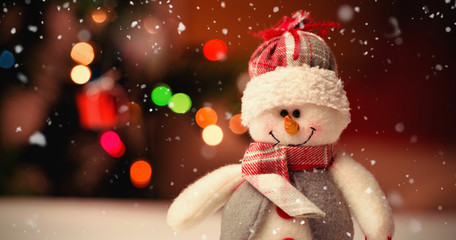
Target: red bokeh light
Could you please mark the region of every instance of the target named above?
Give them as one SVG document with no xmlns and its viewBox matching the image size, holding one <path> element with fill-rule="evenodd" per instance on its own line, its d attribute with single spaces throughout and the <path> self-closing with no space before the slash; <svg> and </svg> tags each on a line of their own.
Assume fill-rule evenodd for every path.
<svg viewBox="0 0 456 240">
<path fill-rule="evenodd" d="M 114 132 L 112 131 L 108 131 L 104 133 L 101 135 L 100 140 L 101 145 L 105 151 L 109 154 L 114 157 L 119 157 L 123 155 L 125 151 L 125 147 L 119 136 Z"/>
<path fill-rule="evenodd" d="M 225 57 L 227 50 L 226 44 L 221 40 L 217 39 L 212 39 L 205 43 L 203 49 L 204 56 L 209 60 L 213 61 L 217 61 Z"/>
</svg>

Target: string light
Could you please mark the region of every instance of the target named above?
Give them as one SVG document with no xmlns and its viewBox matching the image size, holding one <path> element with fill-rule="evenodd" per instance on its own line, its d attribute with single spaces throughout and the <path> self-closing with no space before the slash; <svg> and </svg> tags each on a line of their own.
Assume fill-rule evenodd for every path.
<svg viewBox="0 0 456 240">
<path fill-rule="evenodd" d="M 186 111 L 190 110 L 192 102 L 190 98 L 187 94 L 183 93 L 178 93 L 173 95 L 168 105 L 169 107 L 173 112 L 182 114 L 188 112 Z"/>
<path fill-rule="evenodd" d="M 101 9 L 97 9 L 92 12 L 92 17 L 93 21 L 97 23 L 101 23 L 105 22 L 107 18 L 107 14 L 105 10 Z"/>
<path fill-rule="evenodd" d="M 155 104 L 159 106 L 163 106 L 167 105 L 170 101 L 172 97 L 172 93 L 171 88 L 163 84 L 160 85 L 154 88 L 151 94 L 151 98 L 154 103 Z"/>
<path fill-rule="evenodd" d="M 100 138 L 100 143 L 103 149 L 109 154 L 113 157 L 120 157 L 124 154 L 125 150 L 125 147 L 119 136 L 115 132 L 111 131 L 106 131 L 108 132 L 103 133 Z"/>
<path fill-rule="evenodd" d="M 144 160 L 137 160 L 131 165 L 130 170 L 130 179 L 133 185 L 138 188 L 143 188 L 147 186 L 150 182 L 151 179 L 152 169 L 149 163 Z"/>
<path fill-rule="evenodd" d="M 14 56 L 10 51 L 4 50 L 0 55 L 0 67 L 6 69 L 7 69 L 11 68 L 14 64 L 15 60 Z"/>
<path fill-rule="evenodd" d="M 231 118 L 229 122 L 229 126 L 232 132 L 236 134 L 244 134 L 248 129 L 248 128 L 242 125 L 241 120 L 241 114 L 236 114 Z"/>
<path fill-rule="evenodd" d="M 153 34 L 157 33 L 159 31 L 159 27 L 161 24 L 161 22 L 157 19 L 151 16 L 147 16 L 143 21 L 143 25 L 144 27 L 148 33 Z"/>
<path fill-rule="evenodd" d="M 211 146 L 215 146 L 219 144 L 223 139 L 223 132 L 221 128 L 219 126 L 215 125 L 210 125 L 203 129 L 202 136 L 205 143 Z"/>
<path fill-rule="evenodd" d="M 88 43 L 86 42 L 79 42 L 73 46 L 70 54 L 71 58 L 76 62 L 80 64 L 87 65 L 88 65 L 94 60 L 94 56 L 95 56 L 93 47 Z"/>
<path fill-rule="evenodd" d="M 84 84 L 88 82 L 90 80 L 91 76 L 91 70 L 86 66 L 82 65 L 78 65 L 72 68 L 70 75 L 72 80 L 72 81 L 77 84 Z"/>
<path fill-rule="evenodd" d="M 217 114 L 212 108 L 206 107 L 202 107 L 204 108 L 200 108 L 196 113 L 195 118 L 197 124 L 202 128 L 204 128 L 210 125 L 216 124 L 218 117 L 217 118 Z"/>
<path fill-rule="evenodd" d="M 216 39 L 212 39 L 205 43 L 203 49 L 203 53 L 206 58 L 211 61 L 217 61 L 222 59 L 226 56 L 226 52 L 227 50 L 226 45 L 222 40 Z"/>
</svg>

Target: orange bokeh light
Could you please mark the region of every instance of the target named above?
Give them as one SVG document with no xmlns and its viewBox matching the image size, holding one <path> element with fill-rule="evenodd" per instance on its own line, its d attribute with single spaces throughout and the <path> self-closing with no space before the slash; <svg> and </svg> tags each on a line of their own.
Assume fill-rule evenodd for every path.
<svg viewBox="0 0 456 240">
<path fill-rule="evenodd" d="M 217 39 L 212 39 L 205 43 L 203 49 L 203 53 L 205 57 L 209 60 L 213 61 L 217 61 L 224 58 L 226 54 L 227 50 L 226 44 L 221 40 Z"/>
<path fill-rule="evenodd" d="M 72 59 L 76 62 L 80 64 L 87 65 L 91 63 L 94 59 L 94 55 L 95 56 L 93 47 L 88 43 L 86 42 L 79 42 L 73 46 L 70 54 Z"/>
<path fill-rule="evenodd" d="M 101 23 L 105 22 L 107 18 L 107 14 L 105 10 L 101 9 L 98 9 L 92 12 L 92 17 L 93 21 L 97 23 Z"/>
<path fill-rule="evenodd" d="M 220 144 L 223 139 L 223 132 L 221 128 L 219 126 L 215 125 L 210 125 L 203 129 L 202 136 L 205 143 L 211 146 L 214 146 Z"/>
<path fill-rule="evenodd" d="M 195 118 L 197 124 L 202 128 L 204 128 L 210 125 L 216 124 L 218 117 L 217 118 L 217 114 L 212 108 L 206 107 L 202 107 L 204 108 L 200 108 L 196 113 Z"/>
<path fill-rule="evenodd" d="M 238 134 L 244 134 L 248 129 L 248 128 L 242 125 L 241 122 L 241 114 L 236 114 L 231 118 L 229 122 L 229 126 L 233 133 Z"/>
<path fill-rule="evenodd" d="M 130 178 L 133 185 L 138 188 L 142 188 L 146 187 L 149 183 L 151 178 L 152 170 L 152 169 L 149 163 L 143 160 L 137 160 L 131 165 L 130 170 Z"/>
<path fill-rule="evenodd" d="M 84 84 L 88 82 L 90 80 L 91 76 L 91 70 L 86 66 L 82 65 L 78 65 L 72 68 L 70 75 L 72 80 L 72 81 L 77 84 Z"/>
</svg>

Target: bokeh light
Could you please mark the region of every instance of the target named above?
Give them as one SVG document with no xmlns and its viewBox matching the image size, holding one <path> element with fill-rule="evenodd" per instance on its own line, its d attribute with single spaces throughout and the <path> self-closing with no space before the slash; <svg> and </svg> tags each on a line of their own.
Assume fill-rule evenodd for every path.
<svg viewBox="0 0 456 240">
<path fill-rule="evenodd" d="M 203 129 L 202 136 L 205 143 L 211 146 L 214 146 L 220 144 L 220 143 L 223 139 L 223 132 L 221 128 L 219 126 L 215 125 L 210 125 Z"/>
<path fill-rule="evenodd" d="M 204 128 L 210 125 L 216 124 L 218 117 L 217 118 L 217 114 L 212 108 L 206 107 L 202 107 L 204 108 L 200 108 L 196 113 L 195 118 L 197 124 L 202 128 Z"/>
<path fill-rule="evenodd" d="M 74 67 L 73 68 L 71 71 L 71 78 L 74 83 L 79 84 L 84 84 L 88 82 L 90 80 L 91 76 L 91 70 L 86 66 L 82 65 L 78 65 Z"/>
<path fill-rule="evenodd" d="M 241 122 L 241 114 L 236 114 L 231 118 L 229 122 L 229 126 L 232 132 L 236 134 L 244 134 L 248 129 L 248 128 L 242 125 Z"/>
<path fill-rule="evenodd" d="M 161 85 L 154 88 L 151 94 L 152 101 L 157 105 L 159 106 L 163 106 L 167 105 L 170 101 L 172 97 L 172 93 L 171 89 L 167 86 L 165 85 Z"/>
<path fill-rule="evenodd" d="M 131 165 L 130 170 L 130 178 L 133 185 L 138 188 L 142 188 L 146 187 L 149 183 L 151 178 L 152 170 L 152 169 L 149 163 L 143 160 L 137 160 Z"/>
<path fill-rule="evenodd" d="M 190 110 L 192 102 L 190 98 L 187 94 L 183 93 L 178 93 L 173 95 L 168 105 L 169 107 L 173 112 L 182 114 L 188 112 L 186 111 Z"/>
<path fill-rule="evenodd" d="M 86 65 L 90 64 L 93 60 L 95 55 L 93 47 L 88 43 L 86 42 L 79 42 L 73 46 L 70 54 L 72 59 L 76 62 L 80 64 Z"/>
<path fill-rule="evenodd" d="M 106 131 L 108 132 L 103 133 L 100 138 L 100 142 L 103 149 L 109 154 L 114 157 L 120 157 L 124 154 L 125 150 L 125 147 L 119 136 L 115 132 L 111 131 Z"/>
<path fill-rule="evenodd" d="M 128 104 L 129 114 L 129 122 L 132 124 L 140 124 L 142 120 L 142 112 L 141 108 L 137 103 L 133 102 L 129 102 Z"/>
<path fill-rule="evenodd" d="M 92 88 L 88 88 L 76 94 L 76 101 L 79 118 L 79 123 L 82 128 L 94 130 L 107 129 L 114 127 L 118 121 L 118 108 L 116 105 L 116 97 L 112 95 L 110 91 L 99 91 Z"/>
<path fill-rule="evenodd" d="M 151 34 L 154 34 L 158 32 L 161 24 L 160 20 L 151 16 L 147 16 L 149 17 L 144 18 L 143 23 L 143 25 L 147 32 Z"/>
<path fill-rule="evenodd" d="M 217 61 L 225 57 L 226 53 L 227 50 L 226 45 L 222 40 L 216 39 L 212 39 L 205 43 L 203 49 L 204 56 L 209 60 L 213 61 Z"/>
<path fill-rule="evenodd" d="M 101 23 L 105 22 L 107 18 L 107 14 L 105 10 L 101 9 L 97 9 L 92 12 L 92 17 L 93 21 L 97 23 Z"/>
<path fill-rule="evenodd" d="M 11 68 L 14 64 L 15 60 L 14 56 L 10 51 L 4 50 L 0 55 L 0 67 L 6 69 L 7 69 Z"/>
</svg>

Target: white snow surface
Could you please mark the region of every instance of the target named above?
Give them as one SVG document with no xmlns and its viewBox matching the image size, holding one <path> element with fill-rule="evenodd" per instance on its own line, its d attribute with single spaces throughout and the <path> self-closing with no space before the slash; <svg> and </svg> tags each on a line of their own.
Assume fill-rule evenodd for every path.
<svg viewBox="0 0 456 240">
<path fill-rule="evenodd" d="M 220 232 L 220 222 L 221 216 L 220 212 L 208 217 L 202 223 L 187 231 L 174 233 L 166 223 L 166 212 L 171 202 L 165 201 L 139 200 L 135 199 L 124 200 L 112 199 L 70 198 L 19 198 L 1 197 L 0 202 L 0 239 L 19 240 L 61 239 L 74 240 L 78 239 L 92 240 L 107 239 L 112 240 L 131 239 L 140 240 L 159 239 L 178 240 L 197 239 L 218 240 Z M 397 213 L 395 217 L 396 229 L 394 240 L 404 240 L 408 239 L 421 240 L 436 239 L 437 235 L 439 240 L 453 240 L 456 233 L 456 212 L 446 211 L 440 211 L 436 213 L 416 212 Z M 365 240 L 356 224 L 354 240 Z"/>
</svg>

